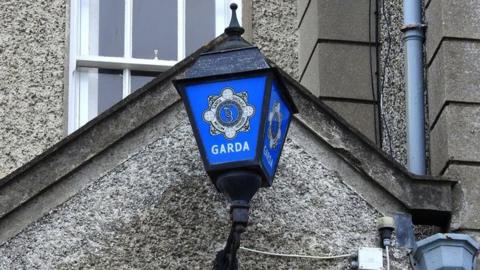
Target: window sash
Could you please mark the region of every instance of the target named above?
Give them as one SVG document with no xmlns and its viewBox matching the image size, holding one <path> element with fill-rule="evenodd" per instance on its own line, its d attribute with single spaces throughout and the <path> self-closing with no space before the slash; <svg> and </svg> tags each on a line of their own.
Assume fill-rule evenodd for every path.
<svg viewBox="0 0 480 270">
<path fill-rule="evenodd" d="M 133 0 L 125 0 L 124 41 L 124 57 L 119 57 L 97 56 L 89 55 L 88 49 L 92 44 L 89 44 L 89 32 L 93 29 L 90 29 L 89 6 L 87 1 L 77 0 L 70 0 L 70 32 L 68 88 L 68 133 L 74 132 L 77 128 L 86 123 L 91 116 L 85 116 L 88 111 L 89 101 L 81 98 L 80 91 L 87 91 L 81 88 L 88 87 L 88 82 L 85 81 L 86 76 L 79 76 L 78 71 L 81 68 L 99 68 L 123 70 L 123 99 L 131 93 L 131 70 L 145 71 L 162 72 L 167 70 L 181 60 L 185 58 L 185 12 L 186 14 L 185 0 L 177 0 L 177 23 L 178 27 L 177 42 L 177 60 L 148 59 L 132 58 L 133 12 Z M 242 9 L 241 0 L 215 0 L 215 32 L 216 36 L 222 34 L 230 19 L 231 13 L 229 8 L 230 2 L 236 2 L 239 7 L 238 12 L 242 15 Z M 241 15 L 239 19 L 241 22 Z"/>
</svg>

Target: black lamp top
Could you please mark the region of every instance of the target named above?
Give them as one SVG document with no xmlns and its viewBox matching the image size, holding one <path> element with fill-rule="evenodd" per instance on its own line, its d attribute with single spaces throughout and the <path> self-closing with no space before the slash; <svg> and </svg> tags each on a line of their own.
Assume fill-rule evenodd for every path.
<svg viewBox="0 0 480 270">
<path fill-rule="evenodd" d="M 238 35 L 236 36 L 241 36 L 245 31 L 243 27 L 241 27 L 238 21 L 236 11 L 238 7 L 237 4 L 233 3 L 231 4 L 230 5 L 230 9 L 232 10 L 232 14 L 231 19 L 229 26 L 225 29 L 225 33 L 229 36 Z"/>
<path fill-rule="evenodd" d="M 254 46 L 245 40 L 241 36 L 245 31 L 243 27 L 241 27 L 238 21 L 236 11 L 238 7 L 234 2 L 230 6 L 232 13 L 230 24 L 224 31 L 226 37 L 223 41 L 210 51 L 201 54 L 193 66 L 187 69 L 185 74 L 186 78 L 202 77 L 207 76 L 225 74 L 248 71 L 262 69 L 270 68 L 265 58 L 258 48 Z"/>
</svg>

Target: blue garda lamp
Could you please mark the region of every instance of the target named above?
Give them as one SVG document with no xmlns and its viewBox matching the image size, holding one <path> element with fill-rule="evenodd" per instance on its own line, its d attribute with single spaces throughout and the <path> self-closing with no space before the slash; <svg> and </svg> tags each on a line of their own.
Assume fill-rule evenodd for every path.
<svg viewBox="0 0 480 270">
<path fill-rule="evenodd" d="M 239 246 L 240 235 L 247 227 L 249 202 L 260 187 L 267 187 L 271 186 L 292 116 L 297 110 L 276 69 L 270 66 L 258 48 L 245 41 L 241 36 L 245 30 L 239 25 L 235 12 L 237 5 L 231 4 L 232 18 L 230 25 L 225 30 L 226 40 L 211 52 L 201 54 L 195 64 L 186 71 L 184 79 L 174 81 L 175 86 L 183 99 L 201 155 L 206 170 L 217 190 L 225 195 L 231 202 L 232 229 L 224 250 L 218 253 L 215 261 L 216 269 L 237 269 L 236 253 Z"/>
</svg>

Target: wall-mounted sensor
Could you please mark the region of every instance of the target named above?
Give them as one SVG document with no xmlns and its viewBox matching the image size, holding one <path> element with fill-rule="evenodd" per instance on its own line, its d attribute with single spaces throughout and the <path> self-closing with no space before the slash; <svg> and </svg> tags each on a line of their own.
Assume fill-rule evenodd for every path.
<svg viewBox="0 0 480 270">
<path fill-rule="evenodd" d="M 385 217 L 379 218 L 377 221 L 378 231 L 379 229 L 381 240 L 381 244 L 383 248 L 388 247 L 386 246 L 391 246 L 392 242 L 391 243 L 392 235 L 393 232 L 395 228 L 394 218 L 386 216 Z"/>
</svg>

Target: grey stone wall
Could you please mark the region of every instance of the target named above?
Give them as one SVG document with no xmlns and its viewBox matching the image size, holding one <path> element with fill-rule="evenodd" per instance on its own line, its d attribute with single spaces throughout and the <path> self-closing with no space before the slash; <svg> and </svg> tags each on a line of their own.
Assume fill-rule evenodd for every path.
<svg viewBox="0 0 480 270">
<path fill-rule="evenodd" d="M 379 145 L 381 141 L 383 150 L 393 156 L 397 161 L 406 166 L 406 114 L 404 72 L 403 33 L 399 30 L 403 23 L 403 0 L 353 1 L 346 2 L 307 0 L 298 0 L 298 14 L 300 38 L 299 51 L 299 63 L 300 81 L 316 95 L 323 97 L 325 102 L 350 123 L 373 141 L 375 141 L 375 124 L 381 128 L 381 137 L 376 141 Z M 368 52 L 368 4 L 372 4 L 372 15 L 371 22 L 374 24 L 376 19 L 373 13 L 376 9 L 376 3 L 378 8 L 379 65 L 376 71 L 376 59 L 373 59 L 373 72 L 378 72 L 380 97 L 372 96 L 369 67 Z M 378 112 L 371 108 L 373 103 L 378 101 L 381 106 L 382 114 L 376 122 L 373 120 Z M 375 40 L 375 25 L 372 26 L 371 40 Z M 377 85 L 377 75 L 374 76 L 375 92 Z M 373 49 L 373 55 L 377 54 Z"/>
<path fill-rule="evenodd" d="M 228 206 L 223 197 L 217 193 L 204 172 L 193 137 L 182 106 L 177 105 L 168 112 L 163 121 L 176 123 L 151 143 L 140 145 L 124 160 L 69 200 L 56 208 L 0 247 L 0 269 L 209 269 L 216 252 L 223 247 L 229 227 Z M 341 180 L 340 173 L 323 163 L 333 158 L 331 152 L 324 152 L 319 156 L 311 156 L 311 150 L 319 146 L 307 144 L 301 129 L 293 124 L 291 136 L 286 143 L 275 182 L 273 188 L 261 190 L 253 200 L 250 224 L 243 238 L 242 246 L 283 253 L 320 254 L 332 254 L 355 253 L 360 246 L 378 246 L 378 233 L 374 222 L 381 215 Z M 348 269 L 348 260 L 319 261 L 303 259 L 287 259 L 265 256 L 239 251 L 239 260 L 243 269 Z M 394 269 L 408 269 L 404 251 L 396 250 L 392 256 Z M 122 149 L 127 140 L 116 144 L 114 148 Z M 79 171 L 78 176 L 89 175 L 89 171 Z"/>
<path fill-rule="evenodd" d="M 480 3 L 474 0 L 462 1 L 431 0 L 427 2 L 426 17 L 429 28 L 427 35 L 427 56 L 428 70 L 427 75 L 430 86 L 428 98 L 430 107 L 430 122 L 432 173 L 449 176 L 460 181 L 456 188 L 455 212 L 452 222 L 452 229 L 476 233 L 478 238 L 480 230 L 480 211 L 478 205 L 478 201 L 480 197 L 480 182 L 478 178 L 480 167 L 480 43 Z"/>
<path fill-rule="evenodd" d="M 66 0 L 35 1 L 25 0 L 1 0 L 0 5 L 0 178 L 22 165 L 43 151 L 57 141 L 63 136 L 63 120 L 64 62 L 66 53 L 65 40 L 66 6 Z"/>
<path fill-rule="evenodd" d="M 375 40 L 376 36 L 375 17 L 375 1 L 361 0 L 338 1 L 334 0 L 317 1 L 302 0 L 298 2 L 300 10 L 297 15 L 299 22 L 299 58 L 300 82 L 348 122 L 373 142 L 380 143 L 378 128 L 378 105 L 376 73 L 376 59 Z"/>
</svg>

